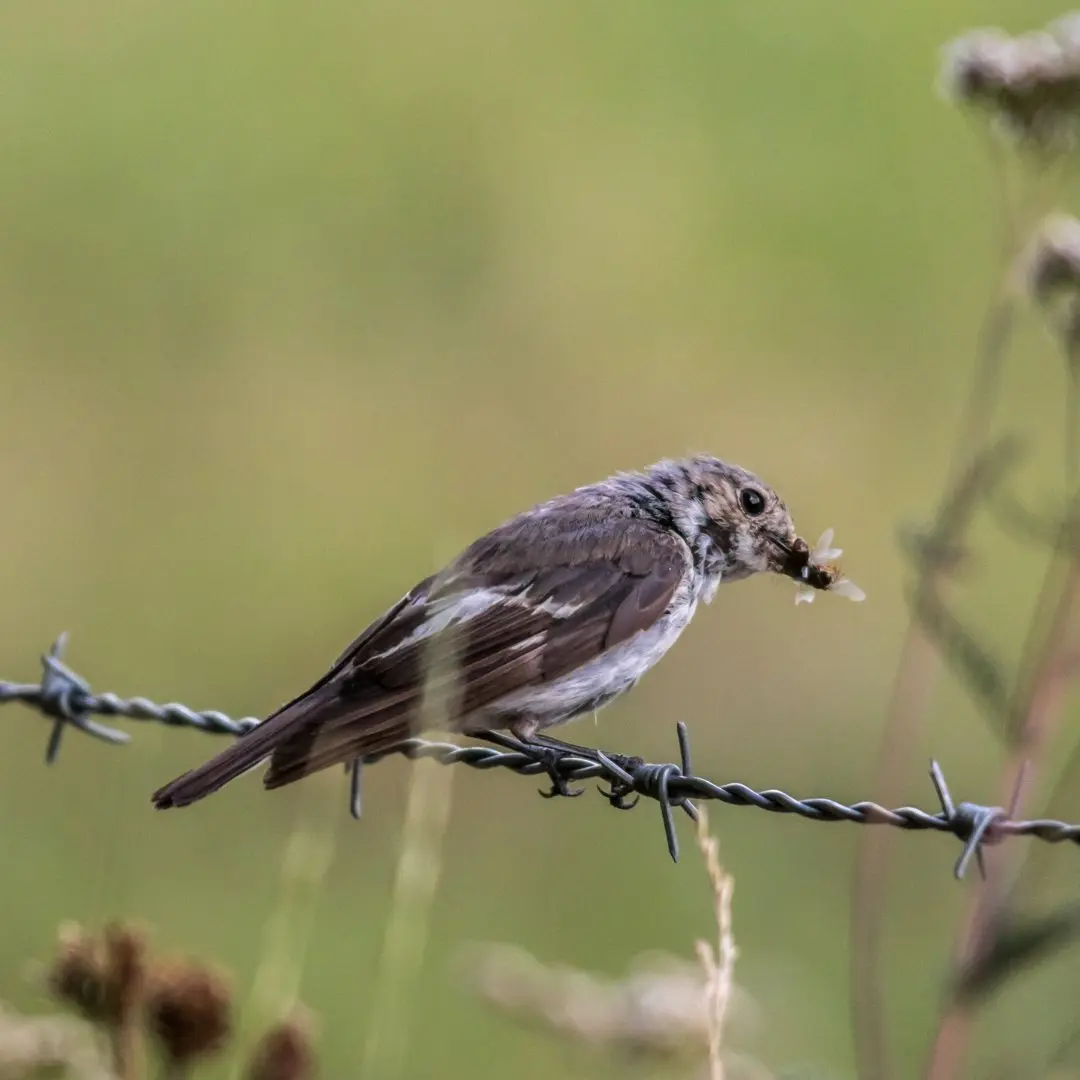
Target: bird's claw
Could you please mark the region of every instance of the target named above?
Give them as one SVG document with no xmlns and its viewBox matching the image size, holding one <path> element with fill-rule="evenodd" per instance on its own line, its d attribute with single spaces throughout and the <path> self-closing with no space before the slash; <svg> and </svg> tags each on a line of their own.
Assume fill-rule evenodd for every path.
<svg viewBox="0 0 1080 1080">
<path fill-rule="evenodd" d="M 599 793 L 607 800 L 612 807 L 618 810 L 632 810 L 640 800 L 640 795 L 635 794 L 632 800 L 628 801 L 627 797 L 630 793 L 630 789 L 625 789 L 620 786 L 614 785 L 609 789 L 598 787 Z"/>
<path fill-rule="evenodd" d="M 551 783 L 550 790 L 538 789 L 539 794 L 546 799 L 558 797 L 577 797 L 584 793 L 584 788 L 571 788 L 567 780 L 558 772 L 558 764 L 562 756 L 557 750 L 543 746 L 540 750 L 540 757 L 544 765 Z"/>
<path fill-rule="evenodd" d="M 613 779 L 608 789 L 598 785 L 598 791 L 609 803 L 614 808 L 620 810 L 631 810 L 639 803 L 640 795 L 636 793 L 631 801 L 627 797 L 634 792 L 633 775 L 634 771 L 644 764 L 644 759 L 636 756 L 618 755 L 601 755 L 602 762 L 622 772 L 623 776 Z"/>
<path fill-rule="evenodd" d="M 549 799 L 557 797 L 578 797 L 584 793 L 584 789 L 580 788 L 571 788 L 565 779 L 556 775 L 553 772 L 548 774 L 552 777 L 552 787 L 548 790 L 538 789 L 538 793 L 545 799 Z"/>
</svg>

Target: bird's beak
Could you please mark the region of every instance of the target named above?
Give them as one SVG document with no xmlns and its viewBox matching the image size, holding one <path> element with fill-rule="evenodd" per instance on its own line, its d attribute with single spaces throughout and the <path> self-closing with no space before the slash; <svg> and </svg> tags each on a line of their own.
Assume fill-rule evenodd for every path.
<svg viewBox="0 0 1080 1080">
<path fill-rule="evenodd" d="M 802 538 L 797 536 L 791 541 L 777 537 L 771 537 L 773 552 L 770 569 L 774 572 L 801 582 L 805 581 L 806 575 L 805 570 L 808 565 L 811 549 L 809 544 Z"/>
</svg>

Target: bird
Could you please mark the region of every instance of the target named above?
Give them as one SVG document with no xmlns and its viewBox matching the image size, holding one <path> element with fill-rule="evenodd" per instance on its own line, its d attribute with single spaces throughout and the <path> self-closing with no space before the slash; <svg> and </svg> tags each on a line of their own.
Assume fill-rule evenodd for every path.
<svg viewBox="0 0 1080 1080">
<path fill-rule="evenodd" d="M 751 472 L 707 454 L 695 454 L 624 472 L 544 501 L 514 516 L 471 543 L 441 571 L 421 581 L 363 630 L 319 680 L 212 758 L 161 787 L 151 798 L 158 809 L 191 805 L 268 760 L 263 786 L 274 790 L 332 766 L 356 762 L 419 733 L 427 693 L 435 696 L 446 730 L 466 734 L 504 730 L 522 743 L 548 753 L 576 745 L 549 738 L 545 730 L 597 711 L 632 688 L 673 647 L 701 604 L 710 604 L 720 586 L 768 572 L 827 589 L 833 578 L 814 566 L 809 545 L 797 534 L 787 507 L 772 488 Z M 441 656 L 450 667 L 437 670 L 435 656 Z"/>
</svg>

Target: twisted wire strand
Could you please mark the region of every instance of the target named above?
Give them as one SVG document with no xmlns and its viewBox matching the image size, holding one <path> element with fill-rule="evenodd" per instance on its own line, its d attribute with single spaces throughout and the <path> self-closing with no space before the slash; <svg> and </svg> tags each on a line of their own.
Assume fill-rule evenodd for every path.
<svg viewBox="0 0 1080 1080">
<path fill-rule="evenodd" d="M 1012 836 L 1029 836 L 1050 843 L 1080 843 L 1080 825 L 1052 819 L 1014 820 L 1004 808 L 966 802 L 954 803 L 939 765 L 933 761 L 930 772 L 942 809 L 935 814 L 911 805 L 890 809 L 868 800 L 847 804 L 826 797 L 799 798 L 778 789 L 757 790 L 739 782 L 719 784 L 693 773 L 686 725 L 677 724 L 681 763 L 653 763 L 597 751 L 595 761 L 582 750 L 532 746 L 503 733 L 489 732 L 480 737 L 496 745 L 468 745 L 411 738 L 352 764 L 351 798 L 354 816 L 360 817 L 361 764 L 370 764 L 392 755 L 431 759 L 443 765 L 461 764 L 480 770 L 504 768 L 523 776 L 549 776 L 555 794 L 577 794 L 565 785 L 592 779 L 607 781 L 609 788 L 600 792 L 618 809 L 631 809 L 641 796 L 654 800 L 660 806 L 669 852 L 677 862 L 679 850 L 672 811 L 679 808 L 695 819 L 694 799 L 714 800 L 733 806 L 748 806 L 779 814 L 791 814 L 813 821 L 885 825 L 910 831 L 930 831 L 953 834 L 965 844 L 953 872 L 961 879 L 973 857 L 982 870 L 982 848 Z M 189 728 L 212 734 L 241 737 L 261 722 L 255 717 L 232 718 L 217 710 L 195 710 L 178 703 L 159 704 L 142 697 L 123 698 L 113 693 L 93 694 L 88 682 L 61 662 L 67 635 L 62 635 L 42 659 L 43 673 L 40 683 L 0 682 L 0 705 L 19 701 L 54 720 L 46 752 L 46 763 L 55 763 L 65 730 L 70 727 L 111 743 L 127 742 L 128 734 L 92 720 L 93 716 L 116 716 Z"/>
</svg>

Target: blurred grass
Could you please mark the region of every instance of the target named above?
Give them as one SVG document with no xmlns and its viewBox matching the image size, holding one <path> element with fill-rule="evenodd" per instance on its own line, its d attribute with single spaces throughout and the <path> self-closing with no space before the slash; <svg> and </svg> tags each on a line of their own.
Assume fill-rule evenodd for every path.
<svg viewBox="0 0 1080 1080">
<path fill-rule="evenodd" d="M 757 470 L 781 491 L 807 536 L 833 525 L 870 603 L 793 609 L 790 585 L 758 580 L 725 590 L 656 673 L 581 735 L 609 747 L 669 757 L 677 718 L 690 721 L 700 771 L 799 793 L 864 798 L 904 614 L 894 526 L 929 510 L 938 492 L 1001 231 L 995 185 L 976 133 L 934 95 L 937 47 L 970 24 L 1036 25 L 1060 12 L 1048 3 L 822 4 L 502 4 L 469 0 L 444 8 L 376 3 L 104 3 L 0 6 L 0 672 L 25 679 L 57 630 L 73 631 L 71 661 L 101 688 L 260 715 L 307 683 L 360 627 L 451 550 L 512 512 L 560 490 L 669 454 L 704 448 Z M 215 748 L 206 736 L 145 728 L 124 751 L 70 739 L 57 770 L 41 767 L 42 723 L 9 709 L 0 776 L 0 998 L 30 1003 L 21 964 L 46 950 L 58 919 L 134 914 L 157 924 L 159 936 L 252 973 L 277 894 L 279 857 L 299 805 L 292 790 L 265 796 L 251 779 L 184 813 L 151 814 L 148 792 Z M 545 805 L 516 777 L 468 774 L 459 783 L 407 1072 L 595 1076 L 596 1066 L 506 1025 L 454 991 L 446 963 L 464 939 L 514 939 L 544 957 L 617 972 L 641 949 L 690 950 L 711 919 L 697 866 L 670 866 L 654 814 L 611 815 L 597 798 Z M 762 1058 L 849 1071 L 846 934 L 853 831 L 728 809 L 712 817 L 738 888 L 739 977 L 763 1006 Z M 342 1075 L 358 1054 L 390 892 L 406 768 L 391 761 L 370 772 L 364 823 L 345 829 L 315 925 L 301 995 L 323 1018 L 327 1075 Z M 906 1062 L 918 1060 L 961 893 L 948 875 L 955 852 L 943 838 L 903 837 L 890 942 L 890 995 Z M 964 798 L 992 798 L 996 748 L 960 690 L 944 687 L 926 741 Z M 1038 566 L 1030 554 L 987 535 L 978 568 L 993 584 L 963 605 L 1003 650 L 1015 644 Z M 1010 371 L 1009 414 L 1029 426 L 1057 416 L 1065 377 L 1044 338 L 1027 329 Z M 1023 494 L 1044 503 L 1058 446 L 1035 444 Z M 913 776 L 910 799 L 930 805 L 929 784 Z M 1035 995 L 1024 1017 L 1057 1013 Z"/>
</svg>

